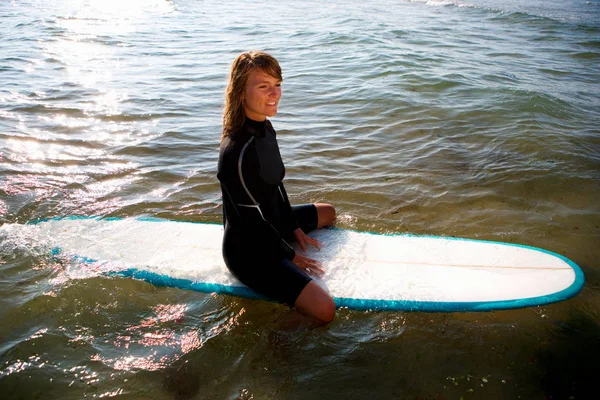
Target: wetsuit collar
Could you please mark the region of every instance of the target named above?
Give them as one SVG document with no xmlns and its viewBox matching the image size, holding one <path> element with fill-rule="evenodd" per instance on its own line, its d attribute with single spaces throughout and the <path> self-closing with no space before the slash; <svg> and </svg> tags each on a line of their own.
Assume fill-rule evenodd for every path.
<svg viewBox="0 0 600 400">
<path fill-rule="evenodd" d="M 245 124 L 246 127 L 248 132 L 252 135 L 258 137 L 264 137 L 266 134 L 266 130 L 267 118 L 263 121 L 256 121 L 246 117 Z"/>
</svg>

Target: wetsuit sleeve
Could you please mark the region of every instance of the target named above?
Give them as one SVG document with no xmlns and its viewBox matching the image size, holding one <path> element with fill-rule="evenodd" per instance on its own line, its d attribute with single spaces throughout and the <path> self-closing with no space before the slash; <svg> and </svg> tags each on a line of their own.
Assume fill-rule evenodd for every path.
<svg viewBox="0 0 600 400">
<path fill-rule="evenodd" d="M 280 210 L 282 221 L 283 226 L 286 231 L 290 233 L 294 231 L 299 227 L 296 219 L 292 211 L 292 208 L 286 191 L 284 187 L 283 183 L 280 183 L 278 188 L 280 193 Z"/>
<path fill-rule="evenodd" d="M 223 190 L 224 199 L 234 211 L 235 216 L 228 212 L 228 218 L 234 218 L 236 223 L 241 225 L 250 230 L 252 235 L 261 238 L 261 243 L 278 252 L 280 256 L 292 260 L 295 256 L 295 251 L 281 236 L 275 227 L 263 217 L 262 210 L 254 197 L 250 188 L 259 188 L 259 163 L 255 152 L 249 150 L 241 157 L 224 154 L 221 157 L 218 176 Z M 239 165 L 240 160 L 244 161 L 243 165 Z"/>
</svg>

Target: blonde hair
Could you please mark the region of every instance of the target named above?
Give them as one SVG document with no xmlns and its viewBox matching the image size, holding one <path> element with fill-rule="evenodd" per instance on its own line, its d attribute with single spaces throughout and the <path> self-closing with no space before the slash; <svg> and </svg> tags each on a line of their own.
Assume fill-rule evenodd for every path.
<svg viewBox="0 0 600 400">
<path fill-rule="evenodd" d="M 253 51 L 240 54 L 233 62 L 230 70 L 229 81 L 225 94 L 225 98 L 222 139 L 228 136 L 233 136 L 240 130 L 246 118 L 243 105 L 243 95 L 245 91 L 249 75 L 252 70 L 258 69 L 280 81 L 282 80 L 282 72 L 279 64 L 277 60 L 269 54 L 258 51 Z"/>
</svg>

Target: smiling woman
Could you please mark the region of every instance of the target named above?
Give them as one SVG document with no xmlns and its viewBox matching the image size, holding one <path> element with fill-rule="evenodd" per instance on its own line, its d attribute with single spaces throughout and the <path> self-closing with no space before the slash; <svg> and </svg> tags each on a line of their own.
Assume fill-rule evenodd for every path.
<svg viewBox="0 0 600 400">
<path fill-rule="evenodd" d="M 260 70 L 255 69 L 250 72 L 245 91 L 243 95 L 243 104 L 245 113 L 248 118 L 258 121 L 264 121 L 267 116 L 276 116 L 278 103 L 281 96 L 281 79 L 270 75 Z"/>
<path fill-rule="evenodd" d="M 327 292 L 312 280 L 310 274 L 322 275 L 323 271 L 319 262 L 295 252 L 288 242 L 295 240 L 304 251 L 307 244 L 320 248 L 321 243 L 307 236 L 306 232 L 331 224 L 336 216 L 333 207 L 327 204 L 311 204 L 292 207 L 282 183 L 285 173 L 274 130 L 267 118 L 276 115 L 281 92 L 282 73 L 276 58 L 262 52 L 241 53 L 233 63 L 226 95 L 223 135 L 219 154 L 218 175 L 222 187 L 224 225 L 223 254 L 226 265 L 240 281 L 260 293 L 294 307 L 303 314 L 327 323 L 332 320 L 335 312 L 335 304 Z"/>
</svg>

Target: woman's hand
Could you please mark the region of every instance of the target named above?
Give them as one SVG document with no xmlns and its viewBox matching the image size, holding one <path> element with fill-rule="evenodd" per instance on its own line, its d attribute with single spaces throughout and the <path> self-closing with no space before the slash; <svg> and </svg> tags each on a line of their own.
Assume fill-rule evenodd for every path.
<svg viewBox="0 0 600 400">
<path fill-rule="evenodd" d="M 293 232 L 296 240 L 302 250 L 302 251 L 306 251 L 306 245 L 309 244 L 320 250 L 322 246 L 321 242 L 306 235 L 300 227 Z"/>
<path fill-rule="evenodd" d="M 296 252 L 296 254 L 292 262 L 298 266 L 301 269 L 307 272 L 307 273 L 317 275 L 315 276 L 320 277 L 326 272 L 321 268 L 322 264 L 318 261 L 312 259 L 302 255 Z"/>
</svg>

